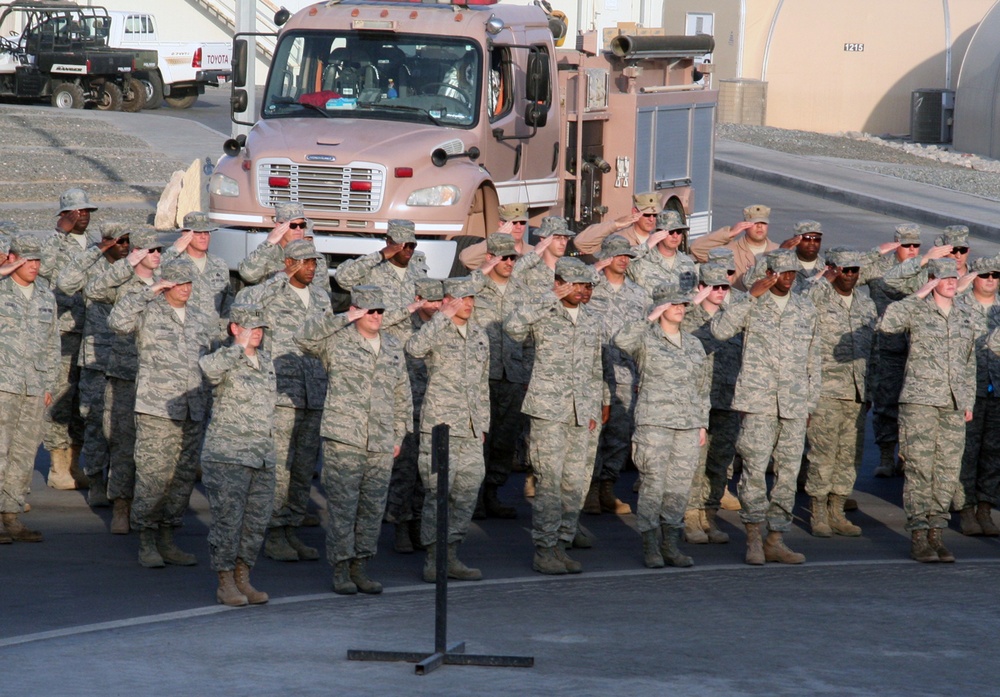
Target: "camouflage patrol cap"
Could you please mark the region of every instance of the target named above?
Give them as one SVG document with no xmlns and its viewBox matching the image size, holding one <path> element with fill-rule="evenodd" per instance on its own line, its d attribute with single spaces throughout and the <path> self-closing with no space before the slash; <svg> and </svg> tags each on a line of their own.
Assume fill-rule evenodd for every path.
<svg viewBox="0 0 1000 697">
<path fill-rule="evenodd" d="M 397 244 L 403 244 L 416 243 L 415 232 L 415 226 L 413 222 L 405 219 L 392 219 L 388 221 L 386 236 Z"/>
<path fill-rule="evenodd" d="M 758 204 L 754 204 L 743 209 L 744 221 L 752 223 L 763 223 L 768 224 L 771 210 L 768 206 Z"/>
<path fill-rule="evenodd" d="M 610 235 L 602 241 L 601 249 L 595 256 L 600 259 L 608 259 L 617 256 L 627 256 L 633 258 L 637 257 L 637 252 L 633 249 L 631 244 L 628 239 L 620 235 Z"/>
<path fill-rule="evenodd" d="M 656 222 L 656 229 L 669 231 L 678 230 L 688 230 L 689 226 L 683 221 L 680 214 L 674 210 L 663 210 L 657 215 Z"/>
<path fill-rule="evenodd" d="M 536 233 L 539 238 L 544 238 L 556 235 L 556 236 L 575 237 L 576 233 L 569 229 L 565 218 L 557 216 L 547 216 L 542 219 L 541 226 Z"/>
<path fill-rule="evenodd" d="M 294 202 L 281 202 L 275 205 L 275 214 L 274 218 L 276 223 L 285 223 L 294 220 L 306 218 L 303 207 L 300 203 Z"/>
<path fill-rule="evenodd" d="M 735 269 L 735 257 L 731 248 L 724 247 L 716 247 L 709 250 L 707 254 L 707 261 L 717 263 L 724 265 L 729 269 Z"/>
<path fill-rule="evenodd" d="M 527 204 L 521 203 L 510 203 L 499 206 L 499 216 L 501 221 L 508 222 L 528 222 L 527 210 L 528 210 Z"/>
<path fill-rule="evenodd" d="M 587 284 L 593 282 L 593 278 L 590 268 L 578 258 L 574 257 L 560 257 L 556 263 L 555 270 L 555 275 L 567 283 L 582 283 Z"/>
<path fill-rule="evenodd" d="M 685 289 L 682 285 L 677 283 L 668 281 L 660 284 L 654 288 L 652 295 L 652 301 L 654 308 L 664 304 L 670 304 L 674 305 L 691 303 L 692 296 L 689 289 Z"/>
<path fill-rule="evenodd" d="M 823 235 L 820 222 L 809 220 L 797 222 L 794 226 L 794 230 L 797 235 L 810 234 L 814 234 Z"/>
<path fill-rule="evenodd" d="M 297 260 L 318 259 L 322 258 L 322 254 L 318 253 L 312 241 L 307 239 L 298 239 L 287 243 L 284 249 L 284 258 Z"/>
<path fill-rule="evenodd" d="M 100 229 L 102 240 L 116 240 L 122 237 L 130 236 L 131 230 L 128 224 L 121 222 L 109 222 L 101 225 Z"/>
<path fill-rule="evenodd" d="M 865 257 L 860 251 L 844 247 L 839 247 L 828 250 L 825 256 L 827 263 L 839 268 L 850 267 L 861 267 L 865 265 Z"/>
<path fill-rule="evenodd" d="M 959 277 L 956 260 L 951 258 L 931 259 L 927 265 L 928 276 L 938 279 L 957 278 Z"/>
<path fill-rule="evenodd" d="M 797 271 L 802 268 L 794 251 L 787 249 L 776 249 L 766 253 L 767 268 L 776 273 L 782 273 L 788 271 Z"/>
<path fill-rule="evenodd" d="M 87 193 L 83 190 L 79 188 L 72 188 L 65 191 L 60 197 L 60 214 L 68 211 L 79 210 L 88 210 L 92 211 L 98 209 L 89 200 Z"/>
<path fill-rule="evenodd" d="M 42 256 L 42 243 L 39 238 L 28 234 L 12 236 L 9 253 L 17 255 L 19 258 L 29 260 L 40 260 Z"/>
<path fill-rule="evenodd" d="M 968 247 L 969 228 L 964 225 L 952 225 L 945 228 L 943 234 L 935 239 L 935 246 L 946 245 Z"/>
<path fill-rule="evenodd" d="M 703 285 L 709 286 L 722 285 L 730 285 L 730 281 L 728 277 L 728 268 L 724 265 L 716 263 L 705 263 L 699 267 L 700 281 Z"/>
<path fill-rule="evenodd" d="M 231 306 L 230 310 L 229 321 L 236 324 L 245 329 L 251 329 L 269 326 L 265 318 L 264 309 L 261 305 L 254 303 L 238 303 Z"/>
<path fill-rule="evenodd" d="M 969 267 L 976 273 L 1000 272 L 1000 254 L 988 257 L 982 257 L 975 260 Z"/>
<path fill-rule="evenodd" d="M 502 233 L 494 233 L 487 237 L 486 242 L 487 252 L 492 255 L 501 257 L 505 256 L 518 255 L 516 248 L 514 239 L 511 235 Z"/>
<path fill-rule="evenodd" d="M 218 226 L 214 225 L 211 221 L 208 213 L 201 211 L 194 211 L 186 214 L 183 219 L 182 224 L 182 229 L 197 232 L 212 232 L 218 229 Z"/>
<path fill-rule="evenodd" d="M 10 236 L 14 236 L 20 234 L 19 226 L 13 220 L 2 220 L 0 223 L 0 233 Z"/>
<path fill-rule="evenodd" d="M 425 300 L 433 302 L 443 300 L 444 294 L 444 286 L 440 280 L 431 278 L 420 278 L 415 281 L 415 295 Z"/>
<path fill-rule="evenodd" d="M 151 228 L 144 228 L 132 231 L 129 235 L 131 249 L 136 250 L 146 250 L 163 247 L 156 230 Z"/>
<path fill-rule="evenodd" d="M 374 285 L 360 285 L 354 287 L 351 292 L 351 304 L 355 307 L 365 309 L 385 309 L 385 303 L 383 297 L 383 291 L 381 287 Z"/>
<path fill-rule="evenodd" d="M 633 205 L 640 213 L 649 214 L 658 214 L 662 209 L 659 196 L 656 193 L 648 192 L 633 195 Z"/>
<path fill-rule="evenodd" d="M 443 281 L 443 287 L 444 295 L 454 298 L 464 298 L 476 295 L 476 285 L 470 276 L 464 276 L 462 277 L 448 278 Z"/>
<path fill-rule="evenodd" d="M 920 228 L 917 224 L 911 223 L 905 223 L 896 226 L 894 239 L 901 244 L 921 244 L 920 236 L 921 232 Z"/>
<path fill-rule="evenodd" d="M 187 257 L 180 257 L 171 260 L 160 266 L 161 279 L 178 284 L 192 283 L 196 275 L 196 269 L 193 263 Z"/>
</svg>

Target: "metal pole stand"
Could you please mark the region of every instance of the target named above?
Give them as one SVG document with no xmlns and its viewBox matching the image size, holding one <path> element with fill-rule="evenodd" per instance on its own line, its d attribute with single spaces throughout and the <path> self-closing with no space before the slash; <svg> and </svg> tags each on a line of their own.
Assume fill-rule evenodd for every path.
<svg viewBox="0 0 1000 697">
<path fill-rule="evenodd" d="M 443 664 L 506 667 L 534 667 L 534 657 L 482 655 L 466 654 L 464 641 L 447 646 L 447 615 L 448 509 L 449 487 L 448 483 L 449 429 L 448 424 L 439 424 L 432 429 L 432 473 L 437 473 L 437 499 L 435 625 L 434 653 L 403 651 L 348 650 L 346 659 L 360 661 L 402 661 L 416 663 L 415 669 L 416 675 L 424 675 L 431 672 Z"/>
</svg>

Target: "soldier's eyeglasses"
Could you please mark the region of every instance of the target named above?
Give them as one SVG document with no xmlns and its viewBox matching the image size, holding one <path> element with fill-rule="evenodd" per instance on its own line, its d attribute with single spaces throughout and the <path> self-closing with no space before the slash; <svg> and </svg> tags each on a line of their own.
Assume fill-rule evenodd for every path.
<svg viewBox="0 0 1000 697">
<path fill-rule="evenodd" d="M 669 235 L 678 235 L 678 236 L 682 235 L 685 231 L 682 229 L 677 229 L 675 230 L 671 230 L 667 231 L 668 236 Z"/>
<path fill-rule="evenodd" d="M 952 251 L 953 254 L 965 254 L 969 251 L 969 247 L 953 246 Z"/>
<path fill-rule="evenodd" d="M 860 267 L 842 267 L 841 272 L 845 274 L 858 274 L 860 270 Z"/>
<path fill-rule="evenodd" d="M 385 310 L 381 308 L 375 308 L 373 309 L 368 309 L 366 313 L 368 315 L 378 315 L 380 316 L 384 314 Z"/>
<path fill-rule="evenodd" d="M 1000 272 L 987 272 L 978 274 L 978 277 L 982 279 L 990 279 L 988 278 L 996 279 L 1000 279 Z"/>
<path fill-rule="evenodd" d="M 128 245 L 130 241 L 128 236 L 118 238 L 115 243 L 117 245 Z"/>
<path fill-rule="evenodd" d="M 801 239 L 804 241 L 820 241 L 821 237 L 817 235 L 809 234 L 804 234 Z"/>
<path fill-rule="evenodd" d="M 724 290 L 728 291 L 731 287 L 727 284 L 717 284 L 719 285 L 714 285 L 713 284 L 712 289 L 717 291 L 720 290 Z"/>
<path fill-rule="evenodd" d="M 727 275 L 729 275 L 731 276 L 736 274 L 736 270 L 734 269 L 731 269 L 727 270 Z"/>
<path fill-rule="evenodd" d="M 643 212 L 642 217 L 654 218 L 659 214 L 655 213 L 644 213 Z"/>
<path fill-rule="evenodd" d="M 308 224 L 305 221 L 300 223 L 289 223 L 288 226 L 291 229 L 306 229 Z"/>
<path fill-rule="evenodd" d="M 502 262 L 503 261 L 516 261 L 518 257 L 516 256 L 518 255 L 505 255 L 501 257 Z"/>
<path fill-rule="evenodd" d="M 417 244 L 415 242 L 411 243 L 405 243 L 403 246 L 407 249 L 408 249 L 412 250 L 416 248 Z"/>
<path fill-rule="evenodd" d="M 915 249 L 913 248 L 919 249 L 921 245 L 918 243 L 902 243 L 904 244 L 900 244 L 900 247 L 908 249 Z"/>
<path fill-rule="evenodd" d="M 527 221 L 508 221 L 513 225 L 518 225 L 525 226 L 527 225 Z"/>
<path fill-rule="evenodd" d="M 162 247 L 154 247 L 156 248 L 151 248 L 147 250 L 149 254 L 150 253 L 162 253 Z"/>
</svg>

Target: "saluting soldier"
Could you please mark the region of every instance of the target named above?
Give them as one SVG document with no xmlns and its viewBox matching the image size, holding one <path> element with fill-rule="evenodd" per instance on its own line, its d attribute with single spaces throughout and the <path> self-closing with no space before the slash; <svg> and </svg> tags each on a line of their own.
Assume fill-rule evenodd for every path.
<svg viewBox="0 0 1000 697">
<path fill-rule="evenodd" d="M 521 256 L 531 251 L 534 247 L 527 240 L 529 225 L 528 208 L 526 203 L 511 203 L 499 206 L 498 212 L 501 224 L 497 232 L 487 236 L 487 239 L 468 247 L 459 254 L 459 258 L 463 265 L 471 271 L 480 269 L 487 260 L 488 248 L 488 239 L 495 234 L 509 235 L 513 241 L 517 256 Z"/>
<path fill-rule="evenodd" d="M 274 226 L 264 242 L 249 253 L 239 266 L 239 276 L 248 284 L 260 283 L 285 269 L 285 249 L 289 243 L 306 238 L 312 240 L 312 223 L 305 215 L 302 205 L 295 202 L 284 202 L 275 205 Z M 328 266 L 324 256 L 319 255 L 316 261 L 316 269 L 311 282 L 328 295 L 330 289 Z"/>
<path fill-rule="evenodd" d="M 607 237 L 617 234 L 623 237 L 633 246 L 646 244 L 649 237 L 656 229 L 656 221 L 663 208 L 659 195 L 653 191 L 633 195 L 633 205 L 630 212 L 616 219 L 590 225 L 574 239 L 574 245 L 581 254 L 595 255 L 601 250 L 603 242 Z"/>
<path fill-rule="evenodd" d="M 675 210 L 665 210 L 656 217 L 656 230 L 643 245 L 635 246 L 636 258 L 628 265 L 627 276 L 648 293 L 652 293 L 657 286 L 665 282 L 679 283 L 682 275 L 687 274 L 693 278 L 696 274 L 694 259 L 679 250 L 688 227 Z"/>
<path fill-rule="evenodd" d="M 209 252 L 212 232 L 219 228 L 210 221 L 209 213 L 198 211 L 187 213 L 183 219 L 179 237 L 163 256 L 164 263 L 176 258 L 186 258 L 191 262 L 194 270 L 190 303 L 199 308 L 201 313 L 212 318 L 218 324 L 218 333 L 225 334 L 229 309 L 234 297 L 228 266 L 225 260 Z"/>
</svg>

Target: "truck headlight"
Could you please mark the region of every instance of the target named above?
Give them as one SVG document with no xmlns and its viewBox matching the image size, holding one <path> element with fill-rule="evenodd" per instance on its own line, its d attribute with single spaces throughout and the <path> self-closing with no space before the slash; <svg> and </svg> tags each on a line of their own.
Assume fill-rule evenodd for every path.
<svg viewBox="0 0 1000 697">
<path fill-rule="evenodd" d="M 214 195 L 228 197 L 237 197 L 240 195 L 239 184 L 233 179 L 220 173 L 215 173 L 210 177 L 209 188 L 209 192 Z"/>
<path fill-rule="evenodd" d="M 447 206 L 456 204 L 460 197 L 460 189 L 452 185 L 441 185 L 417 190 L 411 193 L 407 200 L 406 205 L 411 206 Z"/>
</svg>

